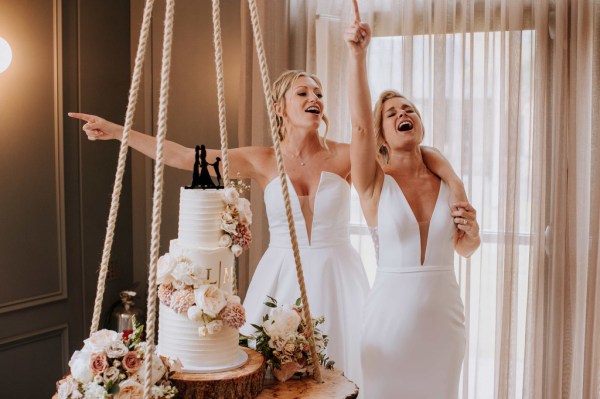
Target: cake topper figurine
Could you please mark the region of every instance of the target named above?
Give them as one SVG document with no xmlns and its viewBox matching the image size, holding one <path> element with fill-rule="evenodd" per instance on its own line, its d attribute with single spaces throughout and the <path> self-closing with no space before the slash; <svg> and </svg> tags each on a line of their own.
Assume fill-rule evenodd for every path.
<svg viewBox="0 0 600 399">
<path fill-rule="evenodd" d="M 204 145 L 198 146 L 195 147 L 195 158 L 192 182 L 190 186 L 186 186 L 187 189 L 194 189 L 199 188 L 203 189 L 214 188 L 220 189 L 224 188 L 221 181 L 221 176 L 219 170 L 219 164 L 221 159 L 217 156 L 215 163 L 211 164 L 206 161 L 206 149 Z M 217 185 L 215 185 L 208 170 L 209 165 L 213 166 L 217 179 Z"/>
</svg>

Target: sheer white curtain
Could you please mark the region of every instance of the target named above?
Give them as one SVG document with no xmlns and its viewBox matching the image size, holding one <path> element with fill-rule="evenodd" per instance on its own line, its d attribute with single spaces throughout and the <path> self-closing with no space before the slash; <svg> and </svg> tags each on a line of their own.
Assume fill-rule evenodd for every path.
<svg viewBox="0 0 600 399">
<path fill-rule="evenodd" d="M 600 196 L 598 127 L 600 106 L 600 12 L 598 2 L 558 0 L 519 1 L 515 0 L 359 0 L 363 19 L 370 22 L 375 34 L 369 53 L 369 77 L 374 102 L 381 90 L 394 87 L 413 99 L 421 110 L 426 128 L 425 143 L 443 150 L 463 179 L 471 201 L 477 209 L 483 244 L 471 259 L 456 258 L 456 269 L 465 305 L 468 339 L 461 386 L 462 398 L 600 398 L 600 297 L 599 252 Z M 351 0 L 313 1 L 290 1 L 290 25 L 296 33 L 291 43 L 292 66 L 318 73 L 325 85 L 331 138 L 348 142 L 350 134 L 345 85 L 345 48 L 341 33 L 351 18 Z M 358 214 L 355 218 L 355 244 L 362 250 L 367 268 L 374 268 L 373 254 Z"/>
</svg>

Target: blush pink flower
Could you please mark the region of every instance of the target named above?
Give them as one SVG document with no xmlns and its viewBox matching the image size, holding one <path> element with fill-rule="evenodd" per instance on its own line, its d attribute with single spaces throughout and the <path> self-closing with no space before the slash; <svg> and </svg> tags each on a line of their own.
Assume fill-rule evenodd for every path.
<svg viewBox="0 0 600 399">
<path fill-rule="evenodd" d="M 171 303 L 171 298 L 174 291 L 173 285 L 169 284 L 161 284 L 158 289 L 158 297 L 161 303 L 166 306 L 169 307 Z"/>
<path fill-rule="evenodd" d="M 130 351 L 123 357 L 122 361 L 122 365 L 125 370 L 132 374 L 136 373 L 140 368 L 142 364 L 142 360 L 135 351 Z"/>
<path fill-rule="evenodd" d="M 170 307 L 178 314 L 187 313 L 188 309 L 193 306 L 195 301 L 194 292 L 192 288 L 185 288 L 187 289 L 175 291 L 171 297 Z"/>
<path fill-rule="evenodd" d="M 97 375 L 103 373 L 109 366 L 106 356 L 103 352 L 101 353 L 94 353 L 91 355 L 90 362 L 90 367 L 93 373 Z"/>
<path fill-rule="evenodd" d="M 247 225 L 243 224 L 238 224 L 236 230 L 235 234 L 232 235 L 233 244 L 236 244 L 240 246 L 245 250 L 248 249 L 252 241 L 252 236 L 251 231 Z"/>
<path fill-rule="evenodd" d="M 127 380 L 119 383 L 119 392 L 117 398 L 120 399 L 142 399 L 144 394 L 144 389 L 142 385 L 136 381 L 132 380 Z"/>
<path fill-rule="evenodd" d="M 223 321 L 223 323 L 233 329 L 237 329 L 244 325 L 246 320 L 245 317 L 245 311 L 243 307 L 240 303 L 228 302 L 226 306 L 223 308 L 219 314 L 219 318 Z"/>
</svg>

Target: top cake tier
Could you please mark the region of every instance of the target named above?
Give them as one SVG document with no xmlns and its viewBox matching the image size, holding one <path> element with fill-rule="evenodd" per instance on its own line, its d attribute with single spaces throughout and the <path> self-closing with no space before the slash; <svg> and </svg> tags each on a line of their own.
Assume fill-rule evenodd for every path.
<svg viewBox="0 0 600 399">
<path fill-rule="evenodd" d="M 222 198 L 223 190 L 207 189 L 190 189 L 180 188 L 180 203 L 178 239 L 180 244 L 185 247 L 189 247 L 213 249 L 219 246 L 219 239 L 223 233 L 221 229 L 221 214 L 225 208 L 225 204 Z"/>
</svg>

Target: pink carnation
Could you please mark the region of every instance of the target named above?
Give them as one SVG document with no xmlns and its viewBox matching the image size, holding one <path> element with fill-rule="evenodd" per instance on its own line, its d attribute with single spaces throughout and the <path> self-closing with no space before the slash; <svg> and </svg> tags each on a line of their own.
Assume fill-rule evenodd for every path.
<svg viewBox="0 0 600 399">
<path fill-rule="evenodd" d="M 233 329 L 237 329 L 244 325 L 245 321 L 245 311 L 243 307 L 240 303 L 228 302 L 226 306 L 223 308 L 219 314 L 219 318 L 223 321 L 223 323 Z"/>
<path fill-rule="evenodd" d="M 252 236 L 251 231 L 247 225 L 242 224 L 238 224 L 236 230 L 235 234 L 232 234 L 232 238 L 233 244 L 236 244 L 240 246 L 246 251 L 249 247 L 252 240 Z"/>
<path fill-rule="evenodd" d="M 187 313 L 188 309 L 195 303 L 195 298 L 193 289 L 189 288 L 182 290 L 178 290 L 174 292 L 171 297 L 170 308 L 174 310 L 177 313 Z"/>
<path fill-rule="evenodd" d="M 158 297 L 161 303 L 164 305 L 169 307 L 171 304 L 171 298 L 174 291 L 173 285 L 169 284 L 161 284 L 158 289 Z"/>
</svg>

